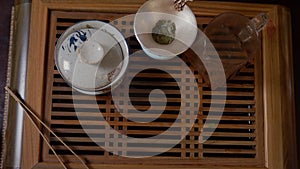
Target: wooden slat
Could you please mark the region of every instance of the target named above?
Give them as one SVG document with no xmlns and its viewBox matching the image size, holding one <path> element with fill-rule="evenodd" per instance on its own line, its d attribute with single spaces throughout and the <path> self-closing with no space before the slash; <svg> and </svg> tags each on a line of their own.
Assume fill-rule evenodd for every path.
<svg viewBox="0 0 300 169">
<path fill-rule="evenodd" d="M 164 150 L 165 150 L 165 148 L 161 148 L 145 147 L 126 147 L 125 150 L 131 152 L 146 152 L 144 153 L 151 152 L 160 152 Z M 73 149 L 79 151 L 77 150 L 92 151 L 102 151 L 102 149 L 96 146 L 72 146 Z M 183 151 L 179 148 L 173 148 L 168 151 L 169 152 L 180 152 Z M 55 150 L 68 150 L 63 146 L 54 146 Z M 122 151 L 122 148 L 120 148 L 119 151 Z"/>
<path fill-rule="evenodd" d="M 107 105 L 95 104 L 82 104 L 66 103 L 53 103 L 53 107 L 58 108 L 87 108 L 85 109 L 90 108 L 105 108 L 106 106 Z M 180 106 L 166 106 L 165 110 L 175 110 L 175 111 L 180 109 Z M 164 107 L 162 106 L 153 106 L 152 104 L 152 110 L 162 110 L 160 109 Z M 138 110 L 147 108 L 148 107 L 142 106 L 133 106 Z"/>
<path fill-rule="evenodd" d="M 238 149 L 240 150 L 232 149 L 206 149 L 208 148 L 204 149 L 204 153 L 214 153 L 229 154 L 256 154 L 256 151 L 254 150 L 248 150 Z"/>
<path fill-rule="evenodd" d="M 246 121 L 255 121 L 255 117 L 251 116 L 228 116 L 222 115 L 221 117 L 219 116 L 211 116 L 211 114 L 208 118 L 208 116 L 202 116 L 203 119 L 208 119 L 213 120 L 217 119 L 224 120 Z M 61 117 L 69 116 L 82 117 L 98 117 L 101 115 L 97 112 L 98 113 L 84 112 L 54 112 L 56 111 L 52 112 L 52 116 Z M 139 118 L 144 117 L 151 116 L 151 113 L 150 115 L 138 113 L 131 113 L 126 116 L 130 117 L 134 117 Z M 174 114 L 162 114 L 161 113 L 160 118 L 169 119 L 176 119 L 178 115 Z M 117 113 L 112 116 L 116 118 L 122 117 L 124 117 L 120 114 Z M 111 115 L 110 113 L 101 112 L 102 116 L 106 116 L 104 117 Z"/>
<path fill-rule="evenodd" d="M 249 137 L 247 138 L 251 137 L 255 137 L 256 135 L 252 133 L 240 133 L 224 132 L 215 132 L 211 133 L 207 132 L 205 132 L 204 131 L 203 136 L 207 136 L 222 137 Z"/>
<path fill-rule="evenodd" d="M 252 92 L 234 92 L 226 91 L 226 95 L 227 96 L 254 96 L 254 93 Z M 212 95 L 212 93 L 216 96 L 220 96 L 218 95 L 224 96 L 224 94 L 225 92 L 221 91 L 212 91 L 214 92 L 210 91 L 203 91 L 202 94 L 205 95 Z"/>
<path fill-rule="evenodd" d="M 231 88 L 242 89 L 254 89 L 255 85 L 253 84 L 246 84 L 248 83 L 244 84 L 239 84 L 227 83 L 227 89 L 233 89 Z M 210 85 L 203 83 L 204 84 L 199 84 L 199 86 L 204 87 L 210 87 Z"/>
<path fill-rule="evenodd" d="M 257 119 L 255 117 L 251 116 L 245 116 L 247 117 L 243 116 L 226 116 L 222 115 L 221 117 L 217 116 L 209 116 L 209 117 L 207 116 L 203 116 L 203 119 L 208 119 L 212 120 L 216 119 L 225 120 L 229 120 L 244 121 L 251 121 L 249 120 L 254 121 Z"/>
<path fill-rule="evenodd" d="M 54 128 L 54 131 L 57 133 L 61 133 L 61 134 L 65 133 L 67 134 L 69 133 L 80 134 L 84 133 L 93 134 L 105 133 L 105 129 L 74 129 L 58 128 Z M 133 135 L 131 134 L 141 135 L 145 135 L 145 131 L 147 135 L 156 135 L 161 133 L 163 131 L 155 130 L 128 130 L 127 129 L 126 134 Z M 166 134 L 166 135 L 173 136 L 178 136 L 178 132 L 174 131 L 171 131 Z M 189 134 L 192 136 L 199 136 L 199 132 L 190 132 Z M 249 133 L 247 136 L 245 134 L 244 137 L 247 137 L 249 136 Z M 243 133 L 242 132 L 240 137 L 242 137 Z M 120 132 L 122 132 L 121 129 Z"/>
<path fill-rule="evenodd" d="M 168 165 L 130 165 L 126 164 L 120 165 L 111 165 L 105 164 L 107 165 L 99 164 L 91 164 L 90 166 L 94 168 L 108 168 L 108 167 L 112 169 L 140 169 L 141 167 L 144 169 L 162 168 L 169 169 L 198 169 L 198 165 L 197 167 L 194 167 L 194 165 L 190 166 L 188 166 L 185 164 L 182 165 L 174 164 L 174 162 L 173 162 Z M 44 163 L 39 163 L 38 165 L 33 168 L 36 169 L 51 169 L 55 168 L 59 169 L 61 168 L 59 164 L 51 162 L 42 162 Z M 218 167 L 210 165 L 204 166 L 200 168 L 205 169 L 240 169 L 240 167 L 224 166 L 218 166 Z M 265 167 L 247 166 L 249 167 L 243 167 L 243 169 L 268 169 Z M 78 164 L 74 163 L 71 163 L 70 166 L 75 169 L 80 169 L 82 166 Z"/>
<path fill-rule="evenodd" d="M 156 122 L 146 123 L 126 122 L 121 122 L 111 121 L 107 123 L 111 124 L 110 125 L 122 126 L 143 127 L 170 127 L 171 125 L 175 127 L 187 127 L 190 125 L 188 124 L 175 123 L 167 122 Z M 52 120 L 52 124 L 56 124 L 73 125 L 105 125 L 107 122 L 98 121 L 86 120 L 80 120 L 80 122 L 77 120 L 65 120 L 61 119 L 63 120 Z M 256 126 L 251 124 L 247 125 L 243 124 L 220 124 L 216 126 L 218 127 L 216 128 L 229 129 L 255 129 Z M 208 123 L 206 127 L 205 125 L 205 128 L 215 128 L 215 124 L 211 123 Z"/>
<path fill-rule="evenodd" d="M 238 105 L 239 104 L 243 104 L 248 105 L 255 104 L 255 101 L 253 100 L 223 100 L 211 99 L 213 100 L 207 99 L 203 99 L 202 102 L 205 103 L 213 103 L 218 104 L 218 103 L 220 104 L 225 102 L 227 104 L 234 104 Z"/>
<path fill-rule="evenodd" d="M 112 142 L 117 140 L 114 138 L 108 138 L 110 139 L 102 138 L 92 138 L 92 139 L 88 137 L 61 137 L 62 140 L 66 142 L 79 142 L 83 143 L 90 142 L 97 142 L 102 143 L 106 141 L 110 141 Z M 167 144 L 168 145 L 173 142 L 177 140 L 173 139 L 152 139 L 150 140 L 154 142 L 152 143 L 159 143 L 157 144 L 162 145 Z M 240 142 L 242 143 L 236 142 L 231 142 L 233 143 L 237 143 L 232 145 L 254 145 L 254 143 L 246 142 Z M 134 144 L 138 144 L 141 143 L 137 140 L 130 139 L 127 143 Z M 50 140 L 51 141 L 58 141 L 58 139 L 56 138 L 51 137 Z M 228 143 L 223 143 L 226 144 L 230 144 L 230 142 L 226 142 Z M 122 142 L 122 140 L 121 138 L 119 142 Z"/>
<path fill-rule="evenodd" d="M 251 108 L 225 108 L 223 109 L 215 107 L 201 107 L 200 110 L 205 111 L 220 112 L 231 112 L 235 113 L 233 112 L 240 113 L 255 113 L 255 109 Z"/>
<path fill-rule="evenodd" d="M 223 141 L 212 140 L 208 140 L 203 143 L 206 145 L 256 145 L 256 142 L 254 141 L 227 141 L 221 140 Z"/>
<path fill-rule="evenodd" d="M 197 167 L 194 167 L 194 165 L 190 166 L 188 166 L 185 164 L 182 165 L 174 164 L 174 162 L 167 165 L 130 165 L 126 164 L 120 165 L 111 165 L 105 164 L 107 165 L 99 164 L 91 164 L 90 166 L 94 168 L 108 168 L 108 167 L 112 169 L 140 169 L 141 167 L 144 169 L 162 168 L 169 169 L 198 169 L 198 165 Z M 51 162 L 42 162 L 44 163 L 39 163 L 38 165 L 33 168 L 36 169 L 51 169 L 55 168 L 59 169 L 61 168 L 59 164 Z M 200 168 L 205 169 L 240 169 L 240 167 L 224 166 L 218 166 L 218 167 L 210 165 L 206 165 L 208 166 L 204 166 Z M 247 166 L 249 167 L 243 167 L 243 169 L 268 169 L 265 167 Z M 71 163 L 70 166 L 75 169 L 80 169 L 82 166 L 78 164 L 74 163 Z"/>
<path fill-rule="evenodd" d="M 66 133 L 66 134 L 70 133 L 79 134 L 83 133 L 94 134 L 105 133 L 105 130 L 103 129 L 78 129 L 60 128 L 54 128 L 53 130 L 57 133 Z M 250 138 L 250 137 L 254 138 L 256 135 L 253 133 L 242 133 L 224 132 L 212 132 L 214 133 L 206 132 L 202 132 L 203 136 L 225 137 L 243 137 Z M 127 133 L 125 134 L 133 134 L 144 135 L 146 131 L 142 130 L 129 130 L 125 132 Z M 152 135 L 156 135 L 161 133 L 161 131 L 153 130 L 147 130 L 147 134 Z M 200 133 L 191 131 L 189 134 L 191 136 L 199 136 Z M 179 134 L 176 132 L 172 132 L 172 131 L 168 133 L 168 135 L 173 136 Z"/>
</svg>

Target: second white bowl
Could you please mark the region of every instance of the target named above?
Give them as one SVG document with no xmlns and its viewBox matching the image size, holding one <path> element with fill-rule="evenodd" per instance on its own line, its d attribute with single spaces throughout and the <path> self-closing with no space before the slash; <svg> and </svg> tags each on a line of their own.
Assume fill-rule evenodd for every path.
<svg viewBox="0 0 300 169">
<path fill-rule="evenodd" d="M 135 16 L 134 23 L 134 29 L 135 35 L 145 53 L 151 57 L 155 59 L 165 60 L 170 59 L 182 53 L 188 49 L 193 43 L 197 35 L 198 28 L 197 27 L 197 22 L 195 16 L 191 10 L 187 5 L 184 7 L 183 11 L 176 11 L 173 5 L 173 0 L 149 0 L 141 6 Z M 152 30 L 155 25 L 159 20 L 169 20 L 175 23 L 176 29 L 175 35 L 175 39 L 172 43 L 165 45 L 160 44 L 154 41 L 152 37 Z"/>
</svg>

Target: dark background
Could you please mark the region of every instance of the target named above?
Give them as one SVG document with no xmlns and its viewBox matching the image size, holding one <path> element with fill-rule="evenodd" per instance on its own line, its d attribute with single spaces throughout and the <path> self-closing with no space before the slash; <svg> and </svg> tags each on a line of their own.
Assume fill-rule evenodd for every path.
<svg viewBox="0 0 300 169">
<path fill-rule="evenodd" d="M 297 87 L 300 86 L 300 77 L 297 76 L 298 73 L 300 73 L 300 35 L 298 31 L 300 28 L 300 1 L 296 0 L 229 0 L 232 2 L 237 2 L 260 3 L 279 4 L 290 8 L 291 12 L 292 20 L 293 44 L 294 73 L 294 77 L 295 85 L 294 84 L 295 92 L 296 112 L 297 135 L 297 142 L 300 143 L 300 123 L 297 123 L 300 119 L 300 88 Z M 2 132 L 3 111 L 4 103 L 4 89 L 6 81 L 7 63 L 8 56 L 9 38 L 10 26 L 11 8 L 13 4 L 13 0 L 3 0 L 0 4 L 0 128 Z M 300 144 L 298 147 L 298 161 L 300 161 Z"/>
</svg>

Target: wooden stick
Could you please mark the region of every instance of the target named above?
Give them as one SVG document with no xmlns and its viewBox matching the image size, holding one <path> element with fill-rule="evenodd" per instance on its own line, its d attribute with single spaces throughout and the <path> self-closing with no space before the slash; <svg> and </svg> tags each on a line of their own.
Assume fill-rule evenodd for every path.
<svg viewBox="0 0 300 169">
<path fill-rule="evenodd" d="M 15 94 L 7 85 L 5 88 L 5 89 L 9 94 L 10 95 L 14 98 L 14 100 L 20 104 L 25 111 L 27 116 L 28 116 L 31 122 L 35 125 L 37 129 L 44 139 L 45 136 L 41 133 L 40 129 L 37 127 L 35 123 L 30 116 L 31 115 L 39 122 L 52 134 L 70 151 L 84 166 L 86 169 L 90 169 L 89 168 L 83 160 L 66 144 L 65 144 L 63 140 L 54 133 L 45 123 L 40 120 L 38 116 L 32 111 L 29 108 L 24 102 L 23 100 L 22 100 L 17 96 Z M 45 140 L 48 146 L 50 146 L 52 151 L 56 154 L 54 150 L 50 144 L 49 144 L 47 139 L 45 138 L 47 140 Z M 61 160 L 57 155 L 56 157 L 60 160 L 58 161 L 62 162 Z M 62 163 L 62 164 L 64 167 L 66 169 L 66 166 Z"/>
<path fill-rule="evenodd" d="M 33 120 L 29 114 L 27 113 L 25 113 L 26 115 L 29 119 L 33 125 L 37 130 L 42 137 L 44 141 L 45 141 L 48 146 L 52 151 L 63 167 L 64 169 L 68 169 L 65 165 L 62 160 L 57 154 L 56 152 L 50 144 L 46 137 L 45 136 L 40 130 L 37 125 Z"/>
</svg>

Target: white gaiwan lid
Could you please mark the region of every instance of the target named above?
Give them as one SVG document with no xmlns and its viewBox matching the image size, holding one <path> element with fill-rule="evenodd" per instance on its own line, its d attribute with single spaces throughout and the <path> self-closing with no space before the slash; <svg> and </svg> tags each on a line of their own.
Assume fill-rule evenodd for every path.
<svg viewBox="0 0 300 169">
<path fill-rule="evenodd" d="M 85 21 L 74 25 L 65 31 L 58 40 L 55 51 L 55 62 L 58 70 L 65 81 L 76 90 L 88 94 L 101 94 L 103 89 L 110 87 L 114 81 L 121 78 L 125 71 L 127 64 L 125 57 L 128 57 L 128 48 L 122 35 L 116 28 L 106 23 L 99 21 Z"/>
</svg>

